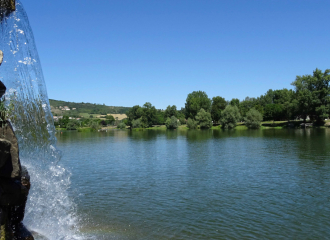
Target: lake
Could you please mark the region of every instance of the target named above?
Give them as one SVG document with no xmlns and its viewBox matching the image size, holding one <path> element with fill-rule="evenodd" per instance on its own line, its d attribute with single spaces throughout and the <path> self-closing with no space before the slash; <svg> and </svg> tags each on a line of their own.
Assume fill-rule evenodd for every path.
<svg viewBox="0 0 330 240">
<path fill-rule="evenodd" d="M 92 133 L 66 132 L 56 134 L 59 149 L 64 153 L 60 164 L 72 172 L 72 186 L 69 190 L 77 205 L 78 213 L 81 217 L 82 232 L 97 239 L 116 239 L 120 240 L 143 239 L 268 239 L 330 239 L 330 129 L 303 129 L 295 130 L 266 129 L 262 130 L 189 130 L 159 131 L 155 130 L 137 131 L 116 130 Z"/>
</svg>

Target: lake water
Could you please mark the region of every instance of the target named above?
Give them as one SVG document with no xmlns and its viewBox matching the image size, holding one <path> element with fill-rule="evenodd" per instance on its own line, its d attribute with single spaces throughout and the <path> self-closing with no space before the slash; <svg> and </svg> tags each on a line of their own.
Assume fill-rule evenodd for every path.
<svg viewBox="0 0 330 240">
<path fill-rule="evenodd" d="M 235 130 L 231 131 L 213 130 L 159 131 L 155 130 L 139 131 L 114 130 L 106 132 L 88 133 L 69 132 L 57 133 L 58 147 L 64 154 L 60 164 L 72 172 L 72 188 L 68 190 L 76 200 L 78 212 L 82 219 L 82 232 L 98 239 L 153 239 L 158 240 L 169 239 L 330 239 L 330 129 L 305 129 L 300 130 Z"/>
</svg>

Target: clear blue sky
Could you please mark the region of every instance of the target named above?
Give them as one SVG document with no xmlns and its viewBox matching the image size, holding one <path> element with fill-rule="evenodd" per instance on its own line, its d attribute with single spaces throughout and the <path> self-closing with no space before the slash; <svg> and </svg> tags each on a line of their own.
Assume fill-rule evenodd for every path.
<svg viewBox="0 0 330 240">
<path fill-rule="evenodd" d="M 295 80 L 296 75 L 311 74 L 315 68 L 325 69 L 330 68 L 330 0 L 323 0 L 207 0 L 155 0 L 151 1 L 141 0 L 21 0 L 27 12 L 33 30 L 45 77 L 49 98 L 69 101 L 98 103 L 117 106 L 131 106 L 150 102 L 157 108 L 165 109 L 168 104 L 183 107 L 188 93 L 200 90 L 205 91 L 209 97 L 221 96 L 228 100 L 235 98 L 256 97 L 262 95 L 269 89 L 291 88 L 290 83 Z"/>
</svg>

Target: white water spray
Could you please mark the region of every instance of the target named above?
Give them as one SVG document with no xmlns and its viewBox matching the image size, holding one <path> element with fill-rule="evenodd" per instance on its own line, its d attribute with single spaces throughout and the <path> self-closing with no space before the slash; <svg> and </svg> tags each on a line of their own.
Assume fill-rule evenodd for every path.
<svg viewBox="0 0 330 240">
<path fill-rule="evenodd" d="M 32 187 L 29 196 L 24 223 L 30 230 L 35 231 L 45 236 L 48 240 L 80 239 L 85 238 L 79 234 L 78 221 L 76 214 L 76 208 L 67 191 L 71 184 L 70 179 L 70 172 L 58 165 L 61 155 L 56 146 L 55 130 L 49 104 L 47 93 L 40 62 L 34 40 L 33 34 L 25 11 L 21 2 L 16 0 L 16 11 L 5 17 L 0 25 L 0 48 L 4 53 L 4 61 L 0 69 L 0 80 L 7 86 L 6 104 L 10 112 L 10 118 L 19 142 L 21 162 L 28 168 L 31 178 Z"/>
</svg>

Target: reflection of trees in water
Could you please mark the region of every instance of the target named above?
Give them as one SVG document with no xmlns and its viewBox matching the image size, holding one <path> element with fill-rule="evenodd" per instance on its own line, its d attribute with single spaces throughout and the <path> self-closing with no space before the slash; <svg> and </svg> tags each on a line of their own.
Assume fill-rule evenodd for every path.
<svg viewBox="0 0 330 240">
<path fill-rule="evenodd" d="M 213 131 L 211 130 L 187 130 L 186 133 L 187 140 L 190 142 L 197 141 L 205 141 L 209 139 L 213 138 Z"/>
<path fill-rule="evenodd" d="M 132 131 L 127 131 L 128 136 L 131 137 L 132 140 L 140 140 L 147 141 L 156 139 L 159 134 L 160 131 L 154 130 L 149 130 L 145 129 L 140 131 L 130 130 Z M 161 132 L 163 132 L 162 130 Z"/>
<path fill-rule="evenodd" d="M 283 153 L 287 153 L 288 157 L 292 154 L 296 155 L 302 160 L 306 160 L 311 161 L 315 164 L 319 165 L 323 165 L 329 163 L 330 147 L 330 129 L 281 129 L 283 130 L 275 129 L 270 129 L 268 130 L 263 130 L 263 137 L 268 138 L 276 139 L 280 139 L 282 143 L 277 146 L 268 146 L 271 147 L 278 147 L 278 151 Z"/>
</svg>

